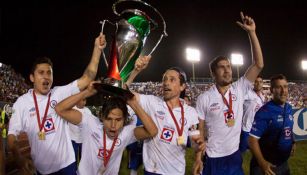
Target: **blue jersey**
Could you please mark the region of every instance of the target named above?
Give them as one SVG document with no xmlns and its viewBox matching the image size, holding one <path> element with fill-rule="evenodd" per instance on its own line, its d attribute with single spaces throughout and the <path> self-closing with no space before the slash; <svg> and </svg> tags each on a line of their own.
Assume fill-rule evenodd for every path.
<svg viewBox="0 0 307 175">
<path fill-rule="evenodd" d="M 290 155 L 292 147 L 293 141 L 293 123 L 292 108 L 290 104 L 286 103 L 283 107 L 276 104 L 272 100 L 259 109 L 256 114 L 250 134 L 255 137 L 260 138 L 259 141 L 260 148 L 265 159 L 270 162 L 276 165 L 279 165 L 287 161 Z"/>
</svg>

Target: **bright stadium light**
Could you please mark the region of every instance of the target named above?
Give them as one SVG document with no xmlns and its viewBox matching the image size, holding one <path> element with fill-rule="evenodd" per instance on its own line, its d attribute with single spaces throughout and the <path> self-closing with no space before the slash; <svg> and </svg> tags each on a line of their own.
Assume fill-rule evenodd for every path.
<svg viewBox="0 0 307 175">
<path fill-rule="evenodd" d="M 239 67 L 243 65 L 243 55 L 241 54 L 236 53 L 232 53 L 231 56 L 231 64 L 232 64 L 237 67 L 237 76 L 238 80 L 240 76 L 239 70 Z"/>
<path fill-rule="evenodd" d="M 200 61 L 200 51 L 198 49 L 190 48 L 186 48 L 186 56 L 187 60 L 191 62 L 192 64 L 193 78 L 193 82 L 195 82 L 195 75 L 194 64 Z"/>
<path fill-rule="evenodd" d="M 307 60 L 302 60 L 301 63 L 302 68 L 305 72 L 307 69 Z"/>
<path fill-rule="evenodd" d="M 1 68 L 3 64 L 0 62 L 0 66 Z"/>
</svg>

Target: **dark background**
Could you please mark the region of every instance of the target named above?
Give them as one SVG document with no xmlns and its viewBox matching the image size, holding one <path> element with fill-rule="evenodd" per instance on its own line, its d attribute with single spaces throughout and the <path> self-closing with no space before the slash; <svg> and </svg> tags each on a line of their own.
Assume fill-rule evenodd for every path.
<svg viewBox="0 0 307 175">
<path fill-rule="evenodd" d="M 263 51 L 265 67 L 261 74 L 267 79 L 273 74 L 282 73 L 292 80 L 306 80 L 306 73 L 301 68 L 301 60 L 307 57 L 307 7 L 303 1 L 287 1 L 283 2 L 275 1 L 227 1 L 207 0 L 199 1 L 191 0 L 187 1 L 147 0 L 147 2 L 159 10 L 165 19 L 169 36 L 163 40 L 152 56 L 152 60 L 147 70 L 137 77 L 136 81 L 160 81 L 163 73 L 169 66 L 180 66 L 192 77 L 192 64 L 185 59 L 185 48 L 189 46 L 199 48 L 201 52 L 201 60 L 195 67 L 196 77 L 209 77 L 208 62 L 218 55 L 230 56 L 231 52 L 241 52 L 244 57 L 244 65 L 240 69 L 241 76 L 251 62 L 251 56 L 248 35 L 235 22 L 240 19 L 239 11 L 243 11 L 254 18 L 257 28 L 257 32 Z M 102 1 L 44 1 L 39 2 L 31 1 L 24 2 L 10 1 L 9 4 L 1 2 L 0 11 L 0 62 L 10 65 L 27 78 L 33 61 L 37 56 L 46 56 L 51 57 L 54 63 L 54 84 L 59 85 L 65 84 L 81 76 L 90 59 L 95 37 L 99 34 L 101 28 L 99 21 L 105 19 L 116 21 L 116 17 L 111 10 L 114 0 Z M 148 37 L 144 52 L 148 53 L 161 33 L 161 29 L 157 29 Z M 110 38 L 112 31 L 112 26 L 108 25 L 105 29 L 109 45 L 111 42 Z M 106 69 L 102 60 L 99 69 Z M 233 76 L 236 77 L 236 72 L 233 68 Z M 99 70 L 100 77 L 103 71 Z"/>
</svg>

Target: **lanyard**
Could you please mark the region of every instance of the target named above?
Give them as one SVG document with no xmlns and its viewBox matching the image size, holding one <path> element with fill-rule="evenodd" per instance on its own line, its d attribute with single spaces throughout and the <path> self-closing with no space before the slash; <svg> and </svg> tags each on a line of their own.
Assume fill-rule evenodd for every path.
<svg viewBox="0 0 307 175">
<path fill-rule="evenodd" d="M 117 141 L 118 136 L 115 137 L 112 144 L 111 149 L 109 152 L 108 157 L 107 155 L 106 140 L 106 132 L 104 127 L 103 131 L 103 135 L 104 133 L 103 138 L 103 142 L 104 140 L 103 144 L 104 148 L 103 146 L 103 153 L 104 163 L 104 167 L 106 167 L 108 163 L 108 162 L 110 159 L 114 149 L 116 141 Z"/>
<path fill-rule="evenodd" d="M 37 116 L 37 120 L 39 129 L 39 131 L 42 131 L 44 123 L 46 120 L 47 115 L 49 107 L 50 102 L 50 98 L 51 94 L 50 92 L 48 96 L 48 101 L 46 106 L 44 116 L 42 120 L 42 122 L 40 122 L 40 115 L 38 106 L 37 101 L 37 100 L 34 90 L 33 91 L 33 95 L 35 106 Z"/>
<path fill-rule="evenodd" d="M 223 99 L 224 104 L 228 107 L 228 112 L 229 114 L 233 112 L 232 109 L 232 95 L 230 90 L 229 93 L 229 102 L 228 104 L 227 100 L 221 92 L 219 90 L 219 92 L 221 95 Z"/>
<path fill-rule="evenodd" d="M 182 136 L 183 132 L 184 124 L 184 110 L 182 105 L 179 100 L 179 104 L 181 109 L 181 128 L 180 128 L 178 123 L 173 113 L 171 108 L 169 107 L 167 103 L 166 104 L 173 120 L 176 126 L 178 133 L 179 137 Z"/>
</svg>

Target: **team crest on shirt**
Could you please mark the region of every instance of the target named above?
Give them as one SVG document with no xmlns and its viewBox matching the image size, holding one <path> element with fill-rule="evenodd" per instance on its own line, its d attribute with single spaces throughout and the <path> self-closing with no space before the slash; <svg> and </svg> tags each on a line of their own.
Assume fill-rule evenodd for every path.
<svg viewBox="0 0 307 175">
<path fill-rule="evenodd" d="M 164 127 L 161 134 L 160 139 L 162 142 L 169 143 L 171 142 L 174 134 L 174 130 L 170 128 Z"/>
<path fill-rule="evenodd" d="M 54 123 L 52 118 L 50 118 L 46 119 L 46 121 L 44 123 L 44 127 L 43 125 L 45 133 L 48 134 L 49 134 L 55 131 L 55 128 Z"/>
<path fill-rule="evenodd" d="M 54 109 L 57 104 L 57 101 L 56 100 L 52 100 L 51 102 L 50 100 L 50 107 Z"/>
<path fill-rule="evenodd" d="M 104 149 L 102 148 L 100 148 L 99 147 L 97 156 L 98 158 L 103 160 L 104 156 Z M 109 155 L 109 151 L 107 149 L 106 153 L 106 157 L 110 156 Z"/>
</svg>

